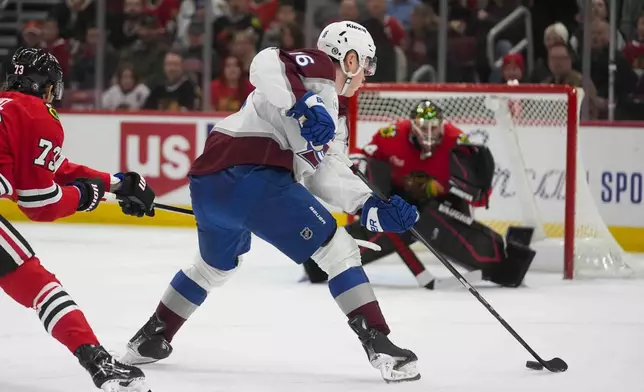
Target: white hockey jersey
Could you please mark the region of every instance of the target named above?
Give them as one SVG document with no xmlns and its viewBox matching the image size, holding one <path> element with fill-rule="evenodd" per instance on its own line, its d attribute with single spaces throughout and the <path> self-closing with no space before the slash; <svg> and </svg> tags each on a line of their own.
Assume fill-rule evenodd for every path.
<svg viewBox="0 0 644 392">
<path fill-rule="evenodd" d="M 371 194 L 370 189 L 357 178 L 336 154 L 346 154 L 348 135 L 345 116 L 339 116 L 339 105 L 335 82 L 335 67 L 329 57 L 323 52 L 313 49 L 288 52 L 275 48 L 267 48 L 257 54 L 250 67 L 250 82 L 256 87 L 240 110 L 217 123 L 209 136 L 203 154 L 193 163 L 190 175 L 200 175 L 212 173 L 234 165 L 249 164 L 271 165 L 285 168 L 292 171 L 296 180 L 302 182 L 311 192 L 327 203 L 350 213 L 356 212 Z M 336 124 L 335 140 L 322 148 L 315 148 L 302 137 L 298 120 L 285 115 L 307 91 L 312 91 L 323 99 L 326 108 Z"/>
</svg>

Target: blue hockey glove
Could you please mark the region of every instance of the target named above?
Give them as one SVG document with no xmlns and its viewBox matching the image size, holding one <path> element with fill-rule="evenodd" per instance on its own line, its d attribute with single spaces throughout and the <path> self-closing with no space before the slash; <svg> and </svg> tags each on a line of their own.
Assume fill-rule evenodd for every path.
<svg viewBox="0 0 644 392">
<path fill-rule="evenodd" d="M 301 125 L 301 133 L 302 137 L 314 146 L 321 146 L 325 145 L 333 139 L 335 135 L 335 125 L 333 120 L 324 105 L 322 98 L 312 92 L 308 91 L 288 112 L 287 115 L 295 118 L 299 121 L 301 117 L 305 118 Z"/>
<path fill-rule="evenodd" d="M 372 196 L 364 203 L 361 216 L 361 224 L 366 227 L 369 231 L 376 232 L 392 232 L 399 233 L 404 232 L 412 228 L 419 218 L 418 211 L 416 207 L 408 203 L 398 196 L 393 196 L 388 203 L 375 196 Z"/>
</svg>

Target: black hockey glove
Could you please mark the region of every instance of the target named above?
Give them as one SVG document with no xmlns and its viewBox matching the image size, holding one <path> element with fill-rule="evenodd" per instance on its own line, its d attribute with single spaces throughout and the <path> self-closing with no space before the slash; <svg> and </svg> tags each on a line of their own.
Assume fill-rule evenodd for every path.
<svg viewBox="0 0 644 392">
<path fill-rule="evenodd" d="M 451 152 L 450 163 L 450 192 L 471 203 L 482 201 L 487 208 L 489 193 L 492 187 L 495 169 L 495 163 L 491 152 L 486 146 L 470 144 L 461 144 L 454 147 Z"/>
<path fill-rule="evenodd" d="M 145 179 L 135 172 L 129 172 L 125 173 L 118 173 L 113 175 L 121 180 L 112 192 L 120 198 L 119 203 L 124 214 L 139 217 L 146 215 L 152 217 L 155 215 L 154 203 L 155 195 L 154 191 L 150 188 Z"/>
<path fill-rule="evenodd" d="M 101 179 L 97 178 L 92 179 L 84 178 L 79 178 L 69 184 L 78 188 L 80 193 L 80 197 L 77 211 L 82 211 L 87 212 L 96 209 L 105 193 L 105 186 Z"/>
</svg>

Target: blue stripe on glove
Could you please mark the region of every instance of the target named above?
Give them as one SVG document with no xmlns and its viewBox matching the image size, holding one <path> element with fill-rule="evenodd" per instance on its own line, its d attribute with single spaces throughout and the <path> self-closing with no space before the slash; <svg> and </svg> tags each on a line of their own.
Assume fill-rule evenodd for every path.
<svg viewBox="0 0 644 392">
<path fill-rule="evenodd" d="M 299 120 L 303 115 L 305 119 L 301 124 L 301 136 L 314 146 L 322 146 L 330 142 L 335 137 L 335 124 L 332 117 L 328 112 L 321 97 L 309 91 L 288 111 L 287 115 Z"/>
<path fill-rule="evenodd" d="M 408 203 L 398 196 L 393 196 L 389 202 L 384 201 L 375 196 L 372 196 L 364 203 L 360 220 L 362 225 L 372 232 L 390 232 L 399 233 L 407 231 L 412 228 L 419 218 L 419 214 L 416 207 Z"/>
</svg>

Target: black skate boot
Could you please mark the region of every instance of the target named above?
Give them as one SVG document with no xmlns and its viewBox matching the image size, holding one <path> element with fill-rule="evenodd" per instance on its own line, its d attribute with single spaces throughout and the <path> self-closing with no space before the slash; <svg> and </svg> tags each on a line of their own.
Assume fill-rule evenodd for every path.
<svg viewBox="0 0 644 392">
<path fill-rule="evenodd" d="M 90 374 L 94 383 L 97 387 L 105 392 L 151 392 L 145 385 L 145 376 L 143 372 L 136 367 L 123 364 L 117 361 L 101 346 L 83 345 L 77 349 L 74 354 L 78 359 L 80 363 Z"/>
<path fill-rule="evenodd" d="M 124 362 L 130 364 L 146 364 L 153 363 L 166 358 L 172 353 L 173 349 L 163 334 L 166 327 L 165 323 L 159 319 L 155 313 L 148 321 L 134 336 L 127 344 L 127 353 L 120 359 Z"/>
<path fill-rule="evenodd" d="M 375 368 L 380 370 L 382 378 L 388 383 L 410 381 L 414 381 L 422 378 L 416 367 L 417 357 L 412 351 L 395 346 L 384 333 L 368 326 L 364 316 L 357 316 L 349 320 L 349 325 L 358 336 L 361 342 L 371 364 Z"/>
</svg>

